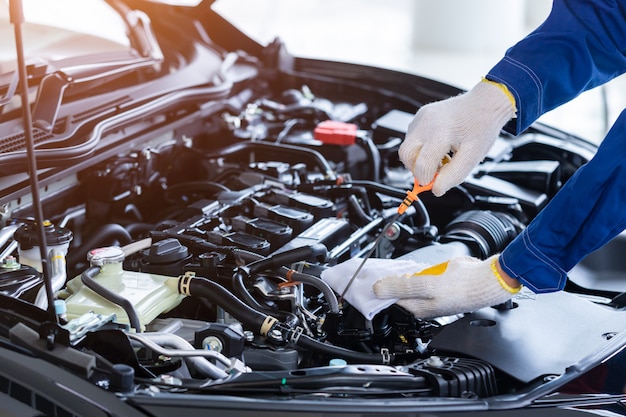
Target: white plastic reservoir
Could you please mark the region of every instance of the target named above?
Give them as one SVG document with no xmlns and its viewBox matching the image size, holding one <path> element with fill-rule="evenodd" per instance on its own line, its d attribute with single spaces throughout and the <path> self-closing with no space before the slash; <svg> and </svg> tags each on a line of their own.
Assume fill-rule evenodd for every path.
<svg viewBox="0 0 626 417">
<path fill-rule="evenodd" d="M 90 264 L 101 268 L 100 273 L 94 276 L 93 280 L 110 291 L 126 299 L 131 302 L 139 318 L 142 329 L 159 315 L 170 310 L 178 305 L 185 296 L 178 294 L 177 287 L 178 278 L 130 271 L 125 271 L 122 266 L 124 258 L 124 253 L 121 248 L 114 246 L 91 250 L 88 255 Z M 79 276 L 68 281 L 66 289 L 71 295 L 66 299 L 67 313 L 67 319 L 71 320 L 91 311 L 98 314 L 105 315 L 116 314 L 118 323 L 131 324 L 126 311 L 121 307 L 86 287 Z"/>
</svg>

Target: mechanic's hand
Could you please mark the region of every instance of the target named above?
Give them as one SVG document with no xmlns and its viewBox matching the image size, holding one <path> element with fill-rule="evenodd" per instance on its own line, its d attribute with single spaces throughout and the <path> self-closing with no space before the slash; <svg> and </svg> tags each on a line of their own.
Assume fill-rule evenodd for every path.
<svg viewBox="0 0 626 417">
<path fill-rule="evenodd" d="M 516 114 L 515 101 L 506 86 L 484 79 L 469 91 L 461 95 L 437 102 L 431 103 L 420 108 L 409 125 L 405 139 L 399 149 L 399 156 L 405 167 L 411 171 L 420 184 L 429 184 L 439 169 L 439 174 L 434 183 L 432 191 L 435 196 L 441 196 L 451 188 L 463 182 L 477 164 L 481 162 L 499 135 L 502 128 Z M 450 153 L 454 154 L 448 163 L 440 168 L 440 163 Z"/>
<path fill-rule="evenodd" d="M 476 258 L 468 257 L 461 257 L 427 268 L 419 273 L 399 275 L 390 275 L 374 283 L 373 290 L 376 296 L 382 299 L 391 298 L 400 298 L 397 304 L 405 308 L 418 318 L 433 318 L 474 311 L 484 307 L 496 305 L 505 302 L 521 289 L 521 285 L 515 288 L 508 285 L 496 270 L 497 254 L 483 261 Z"/>
</svg>

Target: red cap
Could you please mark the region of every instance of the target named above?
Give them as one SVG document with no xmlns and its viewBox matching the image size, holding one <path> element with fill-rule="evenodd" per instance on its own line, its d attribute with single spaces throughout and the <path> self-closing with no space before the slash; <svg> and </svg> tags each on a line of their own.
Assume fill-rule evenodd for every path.
<svg viewBox="0 0 626 417">
<path fill-rule="evenodd" d="M 314 130 L 314 138 L 326 144 L 343 145 L 354 145 L 356 140 L 357 126 L 356 124 L 330 120 L 326 120 L 317 125 Z"/>
</svg>

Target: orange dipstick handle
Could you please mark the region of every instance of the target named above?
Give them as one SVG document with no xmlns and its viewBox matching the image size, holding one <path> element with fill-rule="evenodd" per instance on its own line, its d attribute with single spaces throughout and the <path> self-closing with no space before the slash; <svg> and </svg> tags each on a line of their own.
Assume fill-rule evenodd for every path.
<svg viewBox="0 0 626 417">
<path fill-rule="evenodd" d="M 417 179 L 414 180 L 414 186 L 412 190 L 407 190 L 407 195 L 399 206 L 398 211 L 399 214 L 403 214 L 406 210 L 412 203 L 418 199 L 418 194 L 428 190 L 432 189 L 434 182 L 436 178 L 436 174 L 432 181 L 426 185 L 422 186 L 418 183 Z"/>
</svg>

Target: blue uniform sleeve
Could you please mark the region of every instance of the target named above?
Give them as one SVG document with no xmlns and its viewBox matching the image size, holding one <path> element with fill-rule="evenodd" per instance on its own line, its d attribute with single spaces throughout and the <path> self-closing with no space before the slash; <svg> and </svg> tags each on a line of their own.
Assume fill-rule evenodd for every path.
<svg viewBox="0 0 626 417">
<path fill-rule="evenodd" d="M 602 246 L 626 228 L 626 142 L 624 136 L 626 132 L 626 110 L 620 115 L 591 160 L 576 171 L 557 194 L 520 235 L 506 247 L 499 258 L 500 264 L 507 274 L 517 279 L 536 293 L 556 291 L 563 289 L 567 278 L 567 272 L 587 255 Z"/>
<path fill-rule="evenodd" d="M 550 15 L 542 25 L 507 51 L 505 57 L 491 69 L 486 78 L 506 85 L 514 96 L 517 104 L 516 133 L 520 133 L 543 114 L 574 98 L 581 93 L 606 82 L 626 71 L 626 0 L 595 0 L 555 0 Z"/>
</svg>

